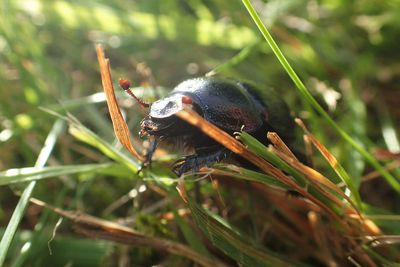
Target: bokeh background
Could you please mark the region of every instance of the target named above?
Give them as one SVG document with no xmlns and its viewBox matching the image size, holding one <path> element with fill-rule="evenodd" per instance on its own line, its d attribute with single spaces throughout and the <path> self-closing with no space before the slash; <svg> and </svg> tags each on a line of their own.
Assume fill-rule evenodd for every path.
<svg viewBox="0 0 400 267">
<path fill-rule="evenodd" d="M 16 0 L 1 2 L 0 9 L 0 170 L 34 166 L 40 151 L 57 118 L 50 110 L 62 115 L 71 114 L 100 137 L 111 143 L 115 141 L 102 91 L 98 65 L 94 48 L 96 43 L 102 43 L 111 62 L 112 74 L 116 83 L 120 76 L 132 80 L 136 93 L 149 102 L 162 95 L 184 79 L 200 76 L 212 71 L 221 76 L 253 81 L 258 84 L 274 87 L 289 104 L 293 112 L 304 119 L 312 131 L 340 161 L 357 184 L 366 202 L 395 216 L 400 210 L 399 194 L 381 177 L 361 184 L 362 176 L 374 170 L 318 116 L 310 116 L 308 107 L 253 23 L 241 1 L 206 0 L 80 1 Z M 345 0 L 253 0 L 253 4 L 295 70 L 318 101 L 347 133 L 373 153 L 378 147 L 398 154 L 400 149 L 398 139 L 400 113 L 400 0 L 349 1 Z M 133 266 L 149 266 L 163 261 L 168 257 L 145 248 L 131 251 L 125 246 L 83 238 L 76 235 L 65 225 L 52 243 L 53 255 L 49 255 L 47 244 L 57 219 L 53 213 L 43 214 L 42 209 L 31 205 L 26 212 L 15 241 L 8 253 L 7 263 L 11 266 L 68 266 L 116 266 L 128 258 Z M 131 199 L 120 208 L 110 214 L 103 211 L 134 188 L 140 189 L 147 184 L 133 175 L 110 176 L 92 172 L 76 175 L 64 176 L 39 182 L 33 195 L 46 201 L 111 219 L 128 216 L 154 204 L 155 200 L 148 196 L 135 201 Z M 96 149 L 75 139 L 64 127 L 47 163 L 53 166 L 106 162 L 107 157 Z M 15 194 L 24 188 L 24 184 L 4 184 L 0 189 L 0 224 L 2 231 L 6 227 L 19 199 Z M 136 217 L 135 228 L 145 232 L 178 238 L 173 228 L 159 222 L 153 212 Z M 145 112 L 120 91 L 119 98 L 134 136 L 138 131 L 138 125 Z M 189 262 L 175 260 L 183 267 Z M 33 237 L 35 246 L 28 247 Z M 40 228 L 40 234 L 35 233 L 35 228 Z"/>
</svg>

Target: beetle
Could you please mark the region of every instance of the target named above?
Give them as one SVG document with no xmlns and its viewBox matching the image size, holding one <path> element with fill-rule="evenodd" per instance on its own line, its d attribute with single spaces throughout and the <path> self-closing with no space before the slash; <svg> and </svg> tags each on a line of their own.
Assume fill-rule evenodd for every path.
<svg viewBox="0 0 400 267">
<path fill-rule="evenodd" d="M 232 135 L 241 130 L 247 132 L 264 144 L 269 144 L 266 135 L 268 131 L 275 131 L 289 145 L 294 139 L 294 122 L 287 105 L 275 91 L 267 87 L 260 91 L 252 84 L 235 80 L 210 77 L 201 77 L 184 81 L 175 87 L 166 97 L 149 104 L 142 104 L 150 108 L 149 114 L 140 122 L 141 129 L 138 135 L 154 137 L 156 141 L 165 139 L 181 139 L 187 147 L 193 148 L 194 154 L 185 157 L 174 164 L 173 171 L 179 176 L 191 170 L 196 171 L 203 166 L 210 166 L 214 163 L 230 156 L 231 152 L 193 126 L 174 115 L 185 107 L 191 108 L 205 119 Z M 155 141 L 148 151 L 147 157 L 149 162 L 156 147 Z"/>
</svg>

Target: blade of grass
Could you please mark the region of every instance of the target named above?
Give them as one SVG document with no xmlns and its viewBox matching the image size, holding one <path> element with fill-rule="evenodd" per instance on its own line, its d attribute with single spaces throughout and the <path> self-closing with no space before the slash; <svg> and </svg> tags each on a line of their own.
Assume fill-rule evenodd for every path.
<svg viewBox="0 0 400 267">
<path fill-rule="evenodd" d="M 287 185 L 276 179 L 275 177 L 251 170 L 236 166 L 237 165 L 228 164 L 230 165 L 225 165 L 219 166 L 213 170 L 213 174 L 224 175 L 244 180 L 258 182 L 262 183 L 268 186 L 281 188 L 282 189 L 287 190 L 291 189 Z"/>
<path fill-rule="evenodd" d="M 74 118 L 70 118 L 70 123 L 69 130 L 70 134 L 74 136 L 75 138 L 96 148 L 106 155 L 108 157 L 114 160 L 123 164 L 129 168 L 135 173 L 137 172 L 140 165 L 138 161 L 128 155 L 125 154 L 116 147 L 109 143 L 87 128 Z"/>
<path fill-rule="evenodd" d="M 223 219 L 205 210 L 192 200 L 188 199 L 188 204 L 196 224 L 213 244 L 233 259 L 244 266 L 302 266 L 298 263 L 292 262 L 288 259 L 273 252 L 257 246 L 248 242 L 249 239 L 244 237 Z"/>
<path fill-rule="evenodd" d="M 213 76 L 221 72 L 226 69 L 232 68 L 233 66 L 237 65 L 242 62 L 249 57 L 254 50 L 255 46 L 259 45 L 258 41 L 256 43 L 249 45 L 244 48 L 237 54 L 222 64 L 216 67 L 205 75 L 206 76 Z"/>
<path fill-rule="evenodd" d="M 68 121 L 69 125 L 69 133 L 77 139 L 98 149 L 105 155 L 110 158 L 124 165 L 136 173 L 141 164 L 138 161 L 129 156 L 125 154 L 114 145 L 109 143 L 92 131 L 86 127 L 76 118 L 69 113 L 68 116 L 64 116 L 54 110 L 42 107 L 38 107 L 48 113 L 60 119 Z"/>
<path fill-rule="evenodd" d="M 381 105 L 376 105 L 380 111 L 381 115 L 382 114 L 379 118 L 380 119 L 382 135 L 385 142 L 386 146 L 391 152 L 395 152 L 399 153 L 400 151 L 400 141 L 397 134 L 396 133 L 396 129 L 395 124 L 386 107 L 387 106 L 382 103 L 378 103 Z"/>
<path fill-rule="evenodd" d="M 28 185 L 23 192 L 19 201 L 8 224 L 0 243 L 0 266 L 3 266 L 7 253 L 19 224 L 23 216 L 28 203 L 34 189 L 36 185 L 36 181 L 31 181 Z M 39 155 L 35 164 L 35 167 L 43 167 L 46 163 L 55 145 L 57 138 L 63 130 L 65 125 L 64 120 L 58 119 L 54 124 L 49 134 L 46 139 L 44 146 L 41 151 Z"/>
<path fill-rule="evenodd" d="M 16 183 L 35 181 L 45 179 L 51 177 L 66 175 L 89 172 L 104 173 L 108 173 L 116 168 L 121 169 L 122 166 L 124 174 L 129 174 L 129 170 L 127 168 L 123 169 L 125 167 L 120 164 L 110 163 L 103 163 L 99 164 L 93 164 L 71 165 L 56 166 L 46 167 L 29 167 L 17 169 L 11 169 L 1 172 L 0 173 L 0 186 L 4 185 L 8 185 Z"/>
<path fill-rule="evenodd" d="M 248 133 L 244 132 L 237 133 L 237 139 L 241 141 L 247 145 L 248 149 L 252 151 L 274 165 L 276 167 L 292 176 L 297 183 L 302 186 L 306 186 L 306 181 L 302 175 L 297 171 L 289 166 L 287 163 L 282 160 L 275 154 L 270 151 L 260 142 Z"/>
<path fill-rule="evenodd" d="M 192 229 L 189 224 L 185 221 L 174 207 L 172 207 L 174 216 L 174 219 L 181 230 L 183 235 L 190 246 L 193 250 L 205 256 L 210 257 L 212 257 L 210 253 L 207 249 L 205 245 L 202 241 L 200 236 L 194 231 Z"/>
<path fill-rule="evenodd" d="M 339 162 L 337 160 L 329 151 L 324 145 L 320 143 L 318 139 L 310 132 L 308 130 L 304 124 L 300 119 L 296 119 L 296 123 L 301 127 L 306 134 L 307 134 L 308 138 L 311 142 L 318 150 L 328 162 L 340 179 L 344 182 L 351 192 L 353 197 L 356 202 L 358 208 L 362 208 L 361 202 L 361 198 L 357 190 L 356 186 L 353 182 L 350 177 Z"/>
<path fill-rule="evenodd" d="M 43 251 L 48 250 L 52 251 L 50 254 L 54 255 L 52 250 L 54 248 L 53 243 L 55 235 L 57 231 L 57 223 L 53 220 L 57 220 L 54 215 L 50 210 L 45 210 L 41 213 L 40 217 L 36 223 L 34 229 L 31 231 L 29 237 L 18 247 L 25 247 L 23 249 L 15 260 L 15 261 L 10 264 L 10 267 L 22 267 L 28 265 L 27 262 L 30 262 L 34 259 L 36 259 L 38 254 L 44 254 Z M 61 205 L 63 205 L 66 195 L 70 190 L 69 186 L 64 186 L 57 191 L 57 197 L 54 203 Z M 52 236 L 49 236 L 47 230 L 50 225 L 55 225 L 55 228 L 53 229 Z M 59 218 L 59 224 L 61 221 Z M 51 248 L 50 243 L 52 243 Z M 45 266 L 49 265 L 44 264 Z M 14 241 L 16 243 L 18 242 Z"/>
<path fill-rule="evenodd" d="M 318 103 L 305 86 L 291 66 L 281 51 L 271 35 L 263 23 L 255 10 L 249 0 L 241 0 L 255 23 L 274 53 L 277 58 L 296 86 L 304 98 L 326 121 L 338 134 L 364 157 L 386 180 L 399 194 L 400 192 L 400 184 L 393 175 L 390 174 L 370 153 L 354 140 L 338 125 L 334 121 L 329 115 Z"/>
<path fill-rule="evenodd" d="M 289 174 L 298 176 L 297 180 L 307 180 L 309 184 L 314 186 L 317 191 L 318 191 L 333 203 L 336 203 L 337 207 L 342 207 L 344 202 L 334 194 L 329 191 L 324 190 L 321 186 L 331 190 L 349 202 L 354 208 L 354 213 L 360 213 L 351 199 L 344 194 L 338 186 L 333 183 L 327 178 L 315 170 L 303 164 L 297 160 L 277 150 L 273 147 L 268 149 L 256 139 L 247 133 L 245 132 L 241 132 L 238 137 L 248 146 L 250 150 L 254 150 L 259 155 L 271 162 Z M 329 205 L 329 202 L 324 204 Z M 325 201 L 321 199 L 321 201 Z"/>
</svg>

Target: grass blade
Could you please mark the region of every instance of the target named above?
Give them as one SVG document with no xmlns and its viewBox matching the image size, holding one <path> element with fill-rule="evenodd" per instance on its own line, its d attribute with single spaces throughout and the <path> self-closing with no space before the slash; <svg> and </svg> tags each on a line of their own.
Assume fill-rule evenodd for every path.
<svg viewBox="0 0 400 267">
<path fill-rule="evenodd" d="M 176 221 L 190 247 L 195 251 L 205 256 L 210 257 L 212 256 L 196 232 L 194 232 L 188 223 L 181 217 L 176 209 L 174 209 L 173 212 L 175 217 L 175 221 Z"/>
<path fill-rule="evenodd" d="M 8 224 L 0 243 L 0 266 L 3 266 L 7 253 L 19 224 L 23 216 L 28 203 L 36 184 L 36 181 L 31 181 L 28 185 L 23 192 L 21 197 L 18 203 Z M 63 130 L 65 124 L 63 120 L 59 119 L 54 123 L 52 128 L 38 157 L 36 162 L 35 167 L 43 167 L 47 161 L 55 145 L 57 138 Z"/>
<path fill-rule="evenodd" d="M 238 136 L 249 148 L 269 161 L 294 177 L 296 181 L 302 182 L 307 181 L 307 184 L 311 185 L 329 200 L 328 202 L 325 200 L 319 199 L 327 205 L 334 203 L 339 207 L 343 206 L 342 200 L 337 196 L 340 196 L 348 201 L 354 208 L 354 212 L 358 213 L 358 208 L 348 196 L 337 186 L 316 170 L 309 167 L 281 152 L 272 146 L 269 150 L 265 147 L 253 137 L 247 133 L 241 132 Z M 323 189 L 323 188 L 331 190 L 329 191 Z M 337 194 L 337 195 L 331 193 L 333 192 Z"/>
<path fill-rule="evenodd" d="M 100 164 L 94 164 L 72 165 L 54 166 L 37 168 L 39 167 L 31 167 L 16 169 L 10 169 L 6 171 L 0 172 L 0 185 L 7 185 L 17 183 L 28 182 L 35 181 L 51 177 L 74 174 L 88 172 L 104 173 L 105 172 L 111 171 L 115 168 L 119 169 L 125 167 L 121 164 L 109 163 L 102 163 Z M 130 172 L 127 168 L 124 170 L 122 170 L 125 174 Z"/>
<path fill-rule="evenodd" d="M 129 156 L 125 154 L 115 146 L 107 142 L 96 134 L 74 119 L 71 119 L 70 122 L 69 132 L 77 139 L 94 147 L 99 150 L 108 157 L 114 160 L 123 164 L 129 168 L 135 173 L 137 172 L 140 165 L 138 161 Z"/>
<path fill-rule="evenodd" d="M 308 130 L 301 120 L 296 119 L 296 121 L 307 135 L 312 144 L 313 144 L 328 162 L 332 168 L 336 173 L 340 179 L 344 182 L 350 191 L 356 202 L 358 208 L 361 208 L 361 198 L 358 192 L 355 184 L 342 166 L 337 160 L 322 143 L 320 143 L 318 139 L 308 131 Z"/>
<path fill-rule="evenodd" d="M 229 256 L 244 266 L 301 266 L 297 263 L 290 262 L 285 260 L 276 254 L 263 248 L 259 248 L 254 244 L 249 243 L 245 237 L 241 236 L 241 234 L 233 229 L 228 223 L 203 209 L 193 201 L 189 199 L 188 204 L 196 224 L 213 244 Z"/>
<path fill-rule="evenodd" d="M 275 187 L 287 190 L 291 189 L 287 185 L 278 180 L 274 177 L 263 173 L 252 170 L 247 169 L 230 164 L 226 165 L 218 166 L 213 172 L 214 174 L 230 176 L 231 177 L 248 181 L 259 182 L 271 187 Z"/>
<path fill-rule="evenodd" d="M 400 192 L 400 184 L 393 175 L 388 172 L 369 152 L 352 138 L 338 125 L 334 121 L 322 107 L 318 103 L 305 86 L 291 66 L 281 51 L 271 35 L 252 6 L 249 0 L 241 0 L 255 23 L 281 64 L 292 80 L 304 98 L 325 120 L 338 134 L 364 157 L 386 180 L 399 194 Z"/>
</svg>

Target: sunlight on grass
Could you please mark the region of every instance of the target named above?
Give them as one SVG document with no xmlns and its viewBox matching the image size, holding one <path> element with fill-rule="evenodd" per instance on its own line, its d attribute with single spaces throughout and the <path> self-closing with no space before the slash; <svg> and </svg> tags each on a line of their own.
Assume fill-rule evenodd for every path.
<svg viewBox="0 0 400 267">
<path fill-rule="evenodd" d="M 399 258 L 400 222 L 399 200 L 400 182 L 398 88 L 398 51 L 400 7 L 397 0 L 367 1 L 362 2 L 338 0 L 193 1 L 67 1 L 2 1 L 0 8 L 0 76 L 2 91 L 0 102 L 0 266 L 106 266 L 110 265 L 143 266 L 271 266 L 396 266 Z M 178 178 L 172 171 L 173 165 L 194 152 L 187 146 L 194 141 L 183 138 L 166 138 L 159 143 L 150 163 L 144 160 L 153 140 L 141 135 L 141 122 L 149 113 L 117 86 L 120 78 L 129 80 L 133 91 L 139 98 L 150 103 L 167 95 L 180 81 L 205 75 L 254 83 L 254 98 L 266 108 L 261 117 L 272 123 L 281 110 L 273 98 L 272 87 L 288 105 L 300 127 L 287 131 L 290 120 L 255 137 L 246 132 L 226 133 L 188 108 L 176 115 L 198 129 L 199 137 L 204 134 L 236 154 L 223 161 L 188 172 Z M 100 43 L 107 58 L 98 65 L 95 46 Z M 293 133 L 298 137 L 287 145 L 281 136 Z M 101 76 L 107 79 L 107 98 L 103 92 Z M 112 93 L 112 112 L 108 109 Z"/>
</svg>

